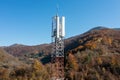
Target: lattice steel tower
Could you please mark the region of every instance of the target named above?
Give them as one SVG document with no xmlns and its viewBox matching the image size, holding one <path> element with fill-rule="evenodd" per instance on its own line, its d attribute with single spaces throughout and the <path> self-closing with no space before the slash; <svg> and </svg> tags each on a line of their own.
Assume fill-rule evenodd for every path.
<svg viewBox="0 0 120 80">
<path fill-rule="evenodd" d="M 64 80 L 64 43 L 65 29 L 65 18 L 63 15 L 61 18 L 57 15 L 53 17 L 52 20 L 52 42 L 53 48 L 51 56 L 51 80 Z"/>
</svg>

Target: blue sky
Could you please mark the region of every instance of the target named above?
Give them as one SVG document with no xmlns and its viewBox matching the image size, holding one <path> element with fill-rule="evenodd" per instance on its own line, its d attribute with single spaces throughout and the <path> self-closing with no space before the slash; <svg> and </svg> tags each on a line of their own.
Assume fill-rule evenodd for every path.
<svg viewBox="0 0 120 80">
<path fill-rule="evenodd" d="M 98 26 L 103 26 L 111 28 L 120 28 L 120 0 L 0 0 L 0 46 L 7 46 L 16 43 L 28 45 L 36 45 L 46 43 L 50 43 L 51 41 L 51 19 L 55 14 L 56 16 L 56 5 L 59 4 L 59 16 L 63 16 L 63 14 L 66 18 L 66 38 L 77 35 L 83 33 L 92 28 Z"/>
</svg>

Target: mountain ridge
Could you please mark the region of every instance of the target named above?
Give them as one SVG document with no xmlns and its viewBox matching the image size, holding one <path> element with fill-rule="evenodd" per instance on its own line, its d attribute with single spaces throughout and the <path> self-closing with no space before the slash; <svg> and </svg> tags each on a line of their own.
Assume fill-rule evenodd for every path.
<svg viewBox="0 0 120 80">
<path fill-rule="evenodd" d="M 98 27 L 97 29 L 92 29 L 82 34 L 68 38 L 64 40 L 65 44 L 65 78 L 67 78 L 69 80 L 73 80 L 77 75 L 77 79 L 82 80 L 106 80 L 119 80 L 120 74 L 120 49 L 120 30 L 105 28 Z M 25 78 L 29 79 L 29 78 L 37 80 L 39 75 L 40 79 L 46 80 L 46 76 L 45 78 L 44 75 L 45 73 L 49 79 L 48 75 L 49 76 L 50 76 L 49 72 L 51 67 L 50 65 L 51 57 L 50 55 L 52 51 L 52 44 L 50 43 L 51 44 L 46 44 L 31 46 L 25 46 L 25 45 L 21 47 L 21 45 L 16 44 L 12 46 L 5 47 L 1 48 L 4 49 L 6 53 L 5 54 L 8 53 L 8 55 L 12 55 L 13 57 L 18 59 L 18 61 L 22 62 L 27 65 L 31 65 L 31 67 L 18 68 L 11 72 L 14 77 L 14 79 L 19 79 L 19 77 Z M 0 55 L 4 54 L 5 53 L 4 52 L 1 54 Z M 0 73 L 5 70 L 3 69 Z M 9 73 L 8 77 L 11 76 Z M 11 58 L 7 60 L 8 62 Z M 3 67 L 8 67 L 3 65 Z M 40 72 L 39 74 L 38 75 L 38 71 Z M 13 77 L 10 79 L 13 80 Z M 43 73 L 42 77 L 41 74 L 42 73 Z M 43 72 L 40 71 L 45 71 Z M 23 74 L 24 71 L 24 76 Z M 1 69 L 1 65 L 0 67 Z"/>
<path fill-rule="evenodd" d="M 107 36 L 110 37 L 115 37 L 112 35 L 115 35 L 116 40 L 118 35 L 119 37 L 119 30 L 116 31 L 115 29 L 112 29 L 104 27 L 97 27 L 95 28 L 94 28 L 82 34 L 75 36 L 65 39 L 65 53 L 68 52 L 68 51 L 73 49 L 81 45 L 83 45 L 87 42 L 90 42 L 88 41 L 93 39 L 91 38 L 99 38 Z M 51 43 L 49 44 L 44 44 L 32 46 L 26 46 L 20 47 L 22 46 L 7 47 L 4 48 L 5 50 L 6 51 L 14 56 L 19 57 L 25 57 L 27 59 L 26 57 L 30 57 L 29 58 L 31 57 L 33 58 L 36 57 L 40 59 L 43 57 L 41 56 L 46 56 L 51 54 L 52 50 L 52 46 Z M 119 51 L 118 49 L 117 51 Z M 35 56 L 33 57 L 31 56 Z M 83 42 L 80 42 L 81 41 Z"/>
<path fill-rule="evenodd" d="M 98 26 L 93 28 L 92 28 L 84 33 L 76 35 L 74 36 L 78 36 L 86 33 L 90 31 L 97 30 L 107 29 L 116 30 L 120 30 L 120 28 L 111 28 L 102 26 Z M 16 43 L 12 44 L 8 46 L 0 46 L 1 47 L 10 47 L 23 46 L 35 46 L 44 45 L 47 44 L 45 45 L 50 44 L 52 43 L 44 43 L 36 45 L 28 45 Z M 72 37 L 66 38 L 68 39 L 74 37 L 73 35 Z"/>
</svg>

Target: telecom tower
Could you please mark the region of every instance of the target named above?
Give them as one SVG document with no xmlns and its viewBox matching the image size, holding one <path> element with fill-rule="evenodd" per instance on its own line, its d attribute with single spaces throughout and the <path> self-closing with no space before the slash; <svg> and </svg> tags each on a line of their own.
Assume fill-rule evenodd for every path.
<svg viewBox="0 0 120 80">
<path fill-rule="evenodd" d="M 64 43 L 65 29 L 65 17 L 63 16 L 60 18 L 58 15 L 58 14 L 52 18 L 52 42 L 53 48 L 51 56 L 51 80 L 64 80 Z"/>
</svg>

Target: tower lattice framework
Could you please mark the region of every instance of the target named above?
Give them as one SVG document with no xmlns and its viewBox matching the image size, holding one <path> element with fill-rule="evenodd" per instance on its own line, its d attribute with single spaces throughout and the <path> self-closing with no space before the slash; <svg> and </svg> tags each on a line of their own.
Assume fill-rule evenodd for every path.
<svg viewBox="0 0 120 80">
<path fill-rule="evenodd" d="M 52 18 L 52 44 L 53 48 L 52 46 L 51 62 L 51 80 L 64 80 L 64 39 L 65 31 L 64 26 L 65 28 L 64 24 L 65 26 L 65 19 L 63 16 L 60 20 L 59 17 L 60 16 L 56 16 Z"/>
</svg>

